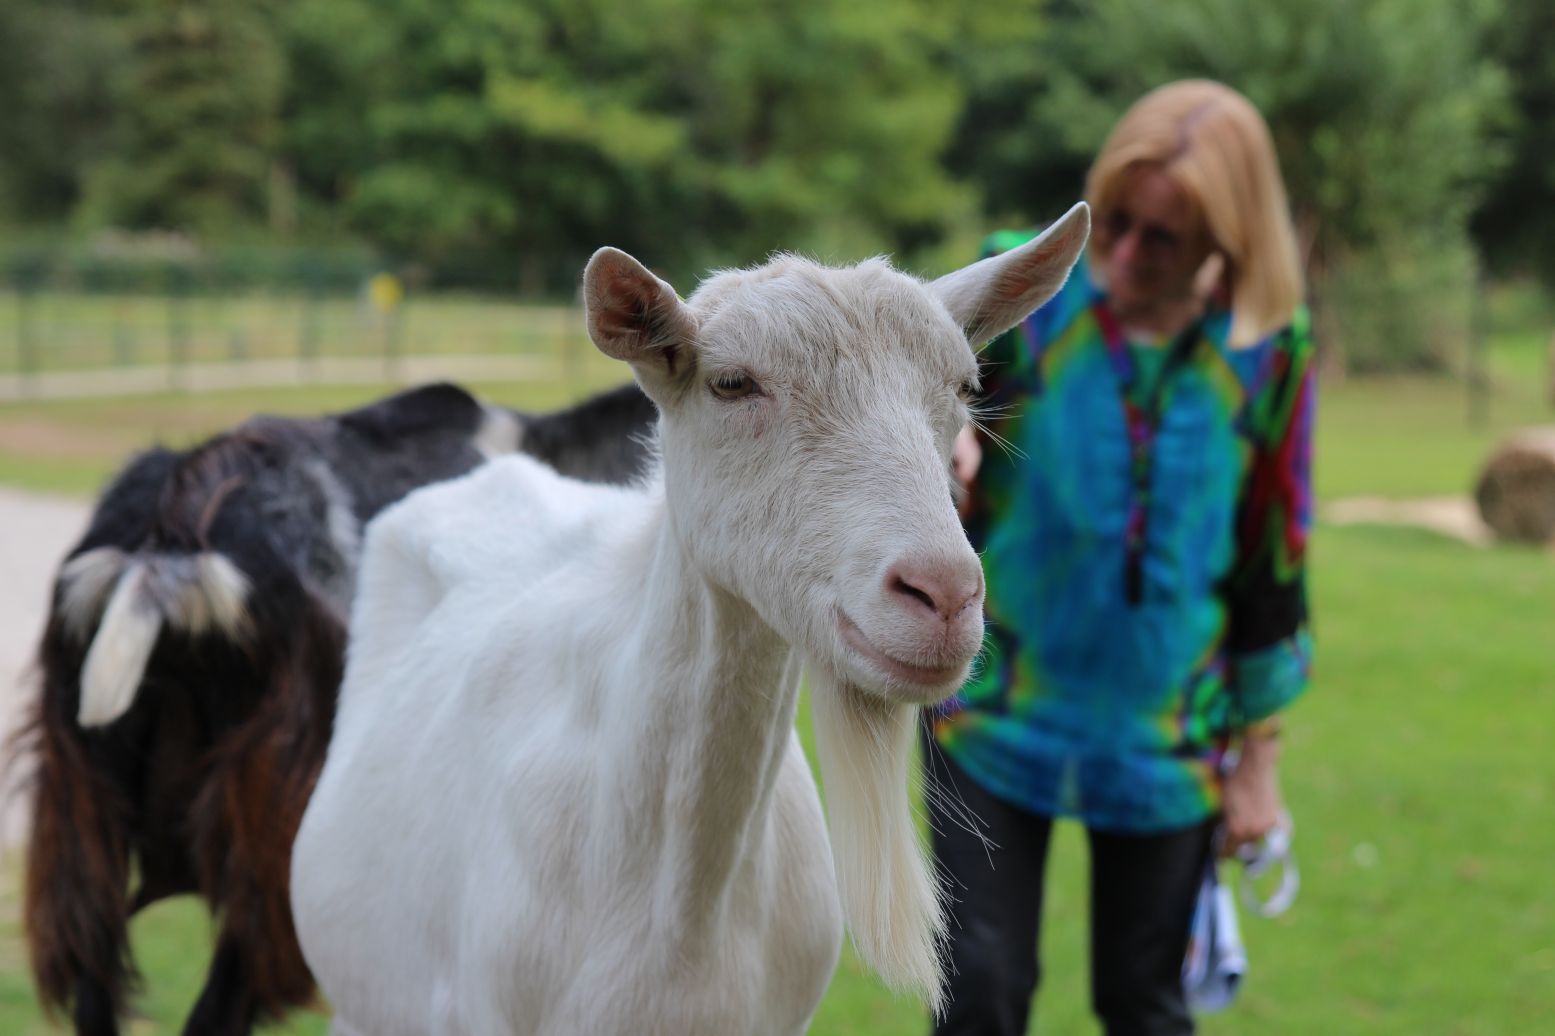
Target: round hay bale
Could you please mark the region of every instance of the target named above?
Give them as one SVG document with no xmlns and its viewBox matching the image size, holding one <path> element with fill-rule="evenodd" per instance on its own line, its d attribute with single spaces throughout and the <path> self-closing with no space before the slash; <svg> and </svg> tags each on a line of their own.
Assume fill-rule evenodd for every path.
<svg viewBox="0 0 1555 1036">
<path fill-rule="evenodd" d="M 1481 516 L 1498 539 L 1544 546 L 1555 546 L 1555 428 L 1536 428 L 1515 433 L 1498 446 L 1483 468 L 1475 492 L 1475 498 Z"/>
</svg>

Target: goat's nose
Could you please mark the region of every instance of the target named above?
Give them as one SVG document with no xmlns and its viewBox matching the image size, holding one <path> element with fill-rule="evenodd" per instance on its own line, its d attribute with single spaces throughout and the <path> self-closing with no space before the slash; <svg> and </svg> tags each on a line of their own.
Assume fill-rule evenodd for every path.
<svg viewBox="0 0 1555 1036">
<path fill-rule="evenodd" d="M 982 595 L 983 589 L 983 576 L 980 565 L 966 565 L 950 563 L 904 563 L 891 566 L 885 577 L 886 589 L 894 600 L 911 608 L 927 610 L 946 622 L 953 621 Z"/>
</svg>

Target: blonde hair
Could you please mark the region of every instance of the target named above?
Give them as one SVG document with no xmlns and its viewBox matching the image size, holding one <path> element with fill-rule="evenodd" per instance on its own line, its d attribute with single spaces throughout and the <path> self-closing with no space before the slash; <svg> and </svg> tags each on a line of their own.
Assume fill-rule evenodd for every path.
<svg viewBox="0 0 1555 1036">
<path fill-rule="evenodd" d="M 1241 93 L 1211 80 L 1185 80 L 1161 86 L 1136 102 L 1113 129 L 1087 176 L 1086 195 L 1098 225 L 1104 225 L 1128 172 L 1141 165 L 1157 165 L 1187 193 L 1203 218 L 1216 247 L 1230 267 L 1232 294 L 1231 346 L 1248 346 L 1290 322 L 1303 297 L 1303 282 L 1287 197 L 1268 127 L 1256 108 Z M 1106 243 L 1095 240 L 1092 251 L 1105 259 Z"/>
</svg>

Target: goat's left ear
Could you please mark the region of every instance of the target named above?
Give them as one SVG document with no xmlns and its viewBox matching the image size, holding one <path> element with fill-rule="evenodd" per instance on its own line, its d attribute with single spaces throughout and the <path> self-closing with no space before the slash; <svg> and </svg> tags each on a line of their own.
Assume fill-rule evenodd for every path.
<svg viewBox="0 0 1555 1036">
<path fill-rule="evenodd" d="M 930 287 L 965 331 L 971 344 L 976 348 L 1016 324 L 1059 291 L 1082 252 L 1089 234 L 1090 222 L 1088 205 L 1081 201 L 1035 239 L 1015 249 L 982 260 L 933 281 Z"/>
<path fill-rule="evenodd" d="M 695 314 L 678 296 L 672 287 L 627 253 L 606 246 L 592 255 L 583 275 L 583 291 L 588 331 L 596 346 L 606 355 L 631 363 L 641 376 L 673 379 L 690 368 L 697 326 Z"/>
</svg>

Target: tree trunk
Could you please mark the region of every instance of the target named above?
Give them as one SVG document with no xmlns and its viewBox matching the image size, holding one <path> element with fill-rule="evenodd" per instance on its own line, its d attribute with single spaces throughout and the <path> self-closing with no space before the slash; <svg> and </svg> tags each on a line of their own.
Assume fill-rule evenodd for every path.
<svg viewBox="0 0 1555 1036">
<path fill-rule="evenodd" d="M 1555 408 L 1555 334 L 1552 334 L 1547 353 L 1547 369 L 1546 373 L 1548 397 L 1548 401 L 1552 408 Z"/>
</svg>

